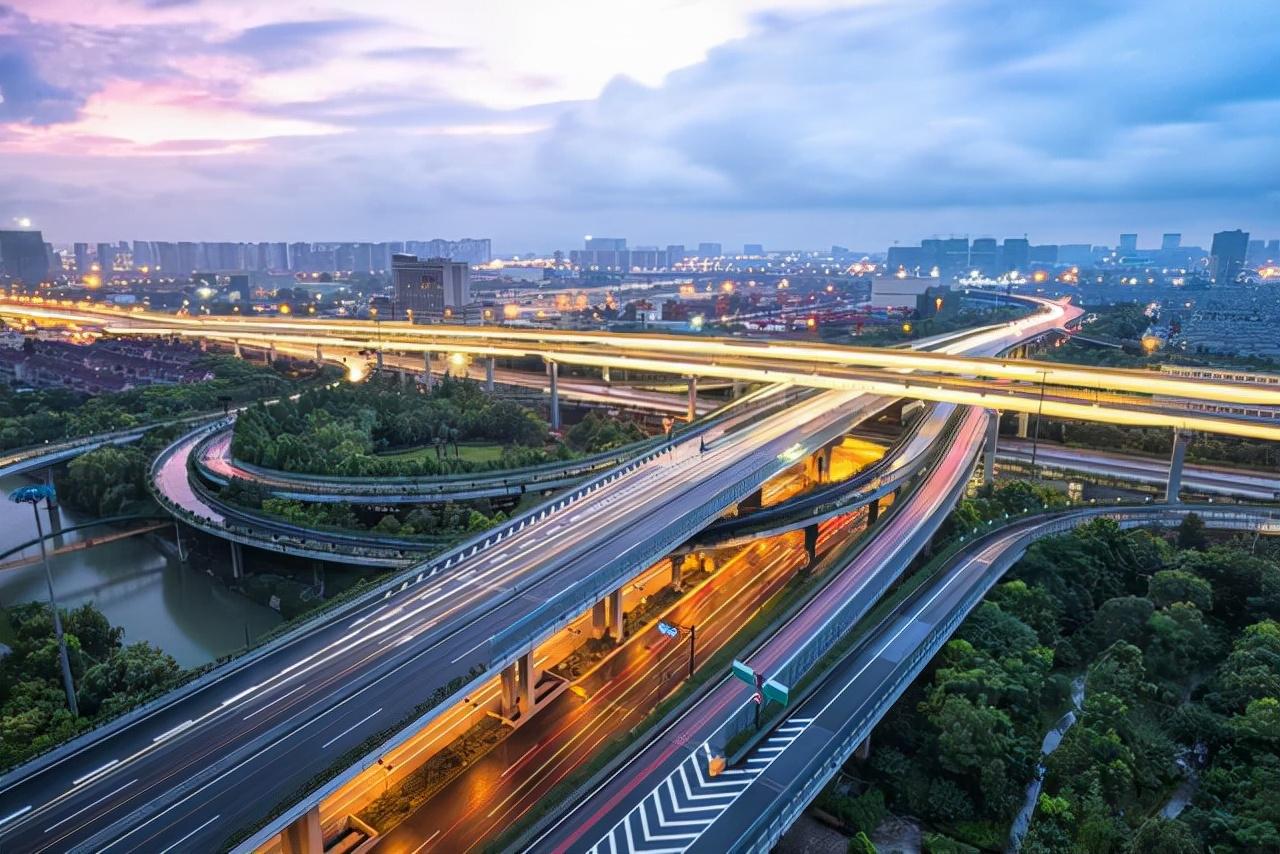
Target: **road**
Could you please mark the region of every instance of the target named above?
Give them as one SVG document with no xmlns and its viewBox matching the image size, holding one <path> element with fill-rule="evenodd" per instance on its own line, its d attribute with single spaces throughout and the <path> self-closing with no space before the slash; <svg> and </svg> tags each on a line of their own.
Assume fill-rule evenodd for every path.
<svg viewBox="0 0 1280 854">
<path fill-rule="evenodd" d="M 1041 441 L 1036 450 L 1037 465 L 1042 469 L 1065 472 L 1074 472 L 1164 487 L 1168 477 L 1168 461 L 1135 455 L 1064 446 Z M 1183 470 L 1182 484 L 1185 491 L 1199 494 L 1229 496 L 1251 500 L 1274 501 L 1280 494 L 1280 476 L 1255 470 L 1186 463 Z M 1029 465 L 1032 457 L 1032 442 L 1000 437 L 996 459 Z"/>
<path fill-rule="evenodd" d="M 514 624 L 565 589 L 589 577 L 608 558 L 668 551 L 670 523 L 756 472 L 773 473 L 800 436 L 844 427 L 857 420 L 859 395 L 834 391 L 792 407 L 736 433 L 710 436 L 707 452 L 698 454 L 697 438 L 594 491 L 591 495 L 436 577 L 424 575 L 391 598 L 363 605 L 339 622 L 331 621 L 159 709 L 141 721 L 98 739 L 71 757 L 7 783 L 0 796 L 0 846 L 7 852 L 57 850 L 85 846 L 104 851 L 216 848 L 233 830 L 262 815 L 269 805 L 328 768 L 335 757 L 360 745 L 369 734 L 395 727 L 438 687 L 490 658 L 485 639 Z M 713 504 L 707 516 L 724 511 Z"/>
</svg>

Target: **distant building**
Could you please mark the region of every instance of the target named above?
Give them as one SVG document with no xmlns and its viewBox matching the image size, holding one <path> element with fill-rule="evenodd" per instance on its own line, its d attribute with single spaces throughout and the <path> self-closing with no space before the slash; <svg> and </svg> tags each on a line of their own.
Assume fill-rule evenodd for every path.
<svg viewBox="0 0 1280 854">
<path fill-rule="evenodd" d="M 666 247 L 667 261 L 667 267 L 670 268 L 675 266 L 685 259 L 686 255 L 686 251 L 684 245 L 677 245 L 673 244 Z"/>
<path fill-rule="evenodd" d="M 1002 271 L 997 270 L 998 260 L 998 246 L 995 238 L 978 238 L 973 240 L 969 253 L 969 266 L 971 270 L 977 270 L 982 276 L 991 277 Z"/>
<path fill-rule="evenodd" d="M 36 285 L 45 279 L 49 272 L 49 259 L 42 233 L 37 231 L 0 230 L 0 274 L 20 281 L 27 285 Z"/>
<path fill-rule="evenodd" d="M 1267 260 L 1271 262 L 1280 262 L 1280 239 L 1272 239 L 1266 243 L 1266 252 Z"/>
<path fill-rule="evenodd" d="M 1135 233 L 1121 233 L 1118 249 L 1120 256 L 1136 254 L 1137 250 L 1137 243 L 1138 235 Z"/>
<path fill-rule="evenodd" d="M 1001 261 L 1002 273 L 1018 271 L 1025 273 L 1030 265 L 1030 244 L 1026 238 L 1006 238 L 1002 244 Z"/>
<path fill-rule="evenodd" d="M 394 289 L 394 314 L 407 318 L 411 310 L 415 321 L 439 321 L 444 319 L 447 310 L 458 311 L 471 303 L 469 266 L 467 262 L 457 262 L 441 258 L 421 260 L 413 254 L 394 254 L 391 259 L 392 278 Z"/>
<path fill-rule="evenodd" d="M 1221 285 L 1233 282 L 1244 267 L 1249 241 L 1249 233 L 1238 229 L 1214 234 L 1210 253 L 1210 277 L 1214 284 Z"/>
<path fill-rule="evenodd" d="M 932 289 L 938 289 L 938 280 L 928 277 L 900 277 L 892 275 L 872 278 L 870 304 L 872 308 L 916 308 L 920 298 Z"/>
<path fill-rule="evenodd" d="M 1264 240 L 1260 239 L 1252 239 L 1248 241 L 1246 257 L 1246 264 L 1250 267 L 1255 267 L 1261 265 L 1266 259 L 1266 245 Z"/>
<path fill-rule="evenodd" d="M 1093 259 L 1092 245 L 1088 244 L 1061 244 L 1058 248 L 1058 259 L 1059 263 L 1081 266 L 1086 266 L 1092 263 Z"/>
<path fill-rule="evenodd" d="M 699 244 L 697 255 L 700 258 L 715 258 L 722 257 L 723 253 L 722 244 L 717 242 L 703 242 Z"/>
<path fill-rule="evenodd" d="M 1181 233 L 1166 233 L 1162 234 L 1161 250 L 1174 250 L 1180 248 L 1182 236 Z"/>
<path fill-rule="evenodd" d="M 91 268 L 89 258 L 88 243 L 78 242 L 73 245 L 73 250 L 75 266 L 77 274 L 82 276 L 90 272 Z"/>
<path fill-rule="evenodd" d="M 751 257 L 759 257 L 764 255 L 764 249 L 762 244 L 756 243 L 744 244 L 743 251 L 743 255 Z"/>
</svg>

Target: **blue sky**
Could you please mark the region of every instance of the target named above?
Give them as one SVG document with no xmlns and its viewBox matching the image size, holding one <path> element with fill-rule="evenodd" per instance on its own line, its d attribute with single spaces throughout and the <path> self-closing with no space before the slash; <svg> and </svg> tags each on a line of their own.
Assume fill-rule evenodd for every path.
<svg viewBox="0 0 1280 854">
<path fill-rule="evenodd" d="M 375 239 L 488 235 L 506 252 L 573 246 L 584 233 L 628 236 L 633 244 L 702 241 L 816 247 L 837 243 L 871 250 L 933 234 L 1028 235 L 1036 242 L 1114 242 L 1119 231 L 1138 230 L 1150 246 L 1165 229 L 1202 243 L 1214 229 L 1242 227 L 1264 237 L 1280 236 L 1280 21 L 1273 0 L 1074 2 L 867 0 L 439 0 L 429 3 L 382 0 L 36 0 L 0 1 L 0 223 L 28 216 L 53 239 Z"/>
</svg>

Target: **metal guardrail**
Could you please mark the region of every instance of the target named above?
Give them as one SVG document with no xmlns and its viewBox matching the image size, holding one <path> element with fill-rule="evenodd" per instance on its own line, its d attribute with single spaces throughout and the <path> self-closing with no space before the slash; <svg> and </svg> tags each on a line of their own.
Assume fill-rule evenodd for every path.
<svg viewBox="0 0 1280 854">
<path fill-rule="evenodd" d="M 794 792 L 787 798 L 781 811 L 773 815 L 762 813 L 738 838 L 753 840 L 747 850 L 763 854 L 769 851 L 868 735 L 874 727 L 1005 573 L 1016 563 L 1034 540 L 1070 531 L 1090 519 L 1111 518 L 1128 527 L 1179 520 L 1190 512 L 1200 513 L 1210 527 L 1245 527 L 1252 529 L 1275 523 L 1278 515 L 1274 508 L 1240 511 L 1205 505 L 1167 505 L 1130 508 L 1090 508 L 1068 511 L 1060 516 L 1038 524 L 1027 521 L 1017 522 L 1026 527 L 984 572 L 981 582 L 974 586 L 945 620 L 935 625 L 911 654 L 896 665 L 893 681 L 854 722 L 835 751 L 811 757 L 803 772 L 795 778 Z M 1007 525 L 975 540 L 957 555 L 971 553 L 991 540 L 1009 533 Z M 922 593 L 918 592 L 901 603 L 881 624 L 889 625 L 919 600 Z M 956 563 L 954 559 L 939 569 L 937 575 L 953 569 Z"/>
</svg>

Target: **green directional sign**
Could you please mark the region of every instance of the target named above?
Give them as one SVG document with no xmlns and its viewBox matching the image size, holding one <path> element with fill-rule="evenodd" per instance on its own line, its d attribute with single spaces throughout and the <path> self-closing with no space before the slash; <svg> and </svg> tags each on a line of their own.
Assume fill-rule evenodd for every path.
<svg viewBox="0 0 1280 854">
<path fill-rule="evenodd" d="M 784 706 L 788 704 L 789 698 L 789 688 L 773 679 L 770 679 L 764 682 L 762 689 L 765 699 L 770 700 Z"/>
<path fill-rule="evenodd" d="M 752 668 L 737 660 L 733 660 L 731 667 L 731 671 L 733 676 L 745 682 L 754 688 L 756 684 L 755 678 L 755 674 Z"/>
</svg>

